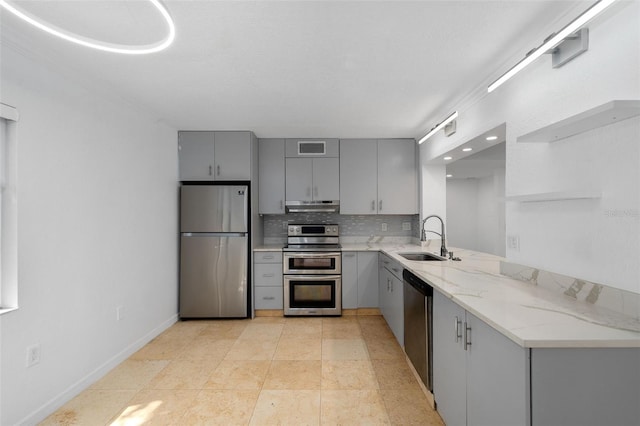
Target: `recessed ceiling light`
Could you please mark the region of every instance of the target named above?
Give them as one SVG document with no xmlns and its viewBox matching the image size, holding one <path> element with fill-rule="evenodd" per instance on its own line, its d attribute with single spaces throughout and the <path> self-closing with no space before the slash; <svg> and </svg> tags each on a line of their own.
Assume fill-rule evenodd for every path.
<svg viewBox="0 0 640 426">
<path fill-rule="evenodd" d="M 452 174 L 447 174 L 446 176 L 447 178 L 451 178 L 452 176 Z"/>
<path fill-rule="evenodd" d="M 159 0 L 148 0 L 158 11 L 166 22 L 167 28 L 167 34 L 165 38 L 155 43 L 143 45 L 133 45 L 117 44 L 93 39 L 69 32 L 58 28 L 45 21 L 38 19 L 30 15 L 6 0 L 0 0 L 0 6 L 26 22 L 48 33 L 73 43 L 99 50 L 115 53 L 128 54 L 146 54 L 158 52 L 166 48 L 171 45 L 175 38 L 175 25 L 167 10 Z"/>
<path fill-rule="evenodd" d="M 468 147 L 469 148 L 463 148 L 462 150 L 463 152 L 467 152 L 472 151 L 472 148 Z"/>
<path fill-rule="evenodd" d="M 486 137 L 486 140 L 489 141 L 493 141 L 498 139 L 498 137 L 496 136 L 492 136 L 494 135 Z"/>
<path fill-rule="evenodd" d="M 447 156 L 442 159 L 446 160 L 447 160 L 447 161 L 452 159 L 454 157 L 448 156 Z"/>
</svg>

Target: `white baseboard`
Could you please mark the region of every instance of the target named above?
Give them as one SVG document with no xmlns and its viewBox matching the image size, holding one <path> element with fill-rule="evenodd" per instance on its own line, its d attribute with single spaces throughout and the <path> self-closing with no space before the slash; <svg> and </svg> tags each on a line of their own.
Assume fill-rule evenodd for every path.
<svg viewBox="0 0 640 426">
<path fill-rule="evenodd" d="M 176 323 L 179 315 L 175 314 L 169 318 L 104 363 L 69 387 L 59 395 L 49 401 L 17 423 L 25 426 L 36 425 L 45 419 L 69 401 L 86 389 L 140 349 L 171 326 Z"/>
</svg>

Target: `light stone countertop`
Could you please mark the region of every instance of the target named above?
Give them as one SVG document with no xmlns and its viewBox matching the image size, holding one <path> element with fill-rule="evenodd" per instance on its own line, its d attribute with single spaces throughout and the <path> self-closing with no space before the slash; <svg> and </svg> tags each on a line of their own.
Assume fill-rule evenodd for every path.
<svg viewBox="0 0 640 426">
<path fill-rule="evenodd" d="M 450 248 L 461 261 L 425 262 L 407 260 L 398 253 L 427 251 L 439 254 L 439 242 L 432 241 L 424 250 L 420 245 L 403 242 L 375 243 L 342 243 L 342 251 L 379 251 L 388 255 L 428 283 L 441 293 L 522 347 L 535 348 L 575 348 L 640 347 L 640 321 L 637 315 L 627 315 L 612 309 L 572 298 L 534 283 L 516 279 L 501 274 L 501 262 L 506 262 L 505 258 L 463 249 Z M 282 245 L 265 245 L 254 250 L 261 251 L 281 250 Z"/>
</svg>

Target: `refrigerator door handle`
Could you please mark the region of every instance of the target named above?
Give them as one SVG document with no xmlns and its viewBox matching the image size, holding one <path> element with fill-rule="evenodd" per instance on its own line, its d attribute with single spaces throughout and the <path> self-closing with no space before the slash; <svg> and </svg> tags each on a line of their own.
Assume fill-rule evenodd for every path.
<svg viewBox="0 0 640 426">
<path fill-rule="evenodd" d="M 180 234 L 184 237 L 246 237 L 248 233 L 196 233 L 189 232 Z"/>
</svg>

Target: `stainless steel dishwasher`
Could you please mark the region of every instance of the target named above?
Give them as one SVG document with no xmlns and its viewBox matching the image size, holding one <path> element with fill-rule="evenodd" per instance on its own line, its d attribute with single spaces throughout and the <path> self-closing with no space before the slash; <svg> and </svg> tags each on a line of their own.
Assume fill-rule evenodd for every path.
<svg viewBox="0 0 640 426">
<path fill-rule="evenodd" d="M 405 269 L 403 273 L 404 317 L 404 343 L 407 356 L 425 385 L 429 391 L 433 391 L 432 384 L 432 322 L 433 288 L 411 272 Z"/>
</svg>

